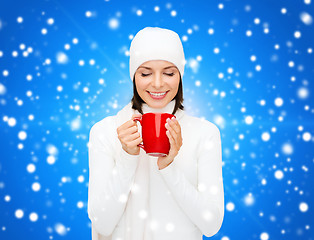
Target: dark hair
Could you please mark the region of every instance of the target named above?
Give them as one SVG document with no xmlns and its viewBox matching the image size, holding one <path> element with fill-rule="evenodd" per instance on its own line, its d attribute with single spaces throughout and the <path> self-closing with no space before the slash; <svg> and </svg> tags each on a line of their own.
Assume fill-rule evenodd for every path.
<svg viewBox="0 0 314 240">
<path fill-rule="evenodd" d="M 133 81 L 133 96 L 131 100 L 132 104 L 132 109 L 138 110 L 141 114 L 144 114 L 142 110 L 142 104 L 145 103 L 141 97 L 139 95 L 136 89 L 135 79 L 135 75 L 134 74 Z M 172 113 L 174 115 L 178 109 L 184 110 L 184 106 L 182 104 L 184 100 L 183 95 L 183 89 L 181 75 L 180 76 L 180 80 L 177 94 L 176 95 L 171 101 L 174 99 L 176 101 L 174 109 Z"/>
</svg>

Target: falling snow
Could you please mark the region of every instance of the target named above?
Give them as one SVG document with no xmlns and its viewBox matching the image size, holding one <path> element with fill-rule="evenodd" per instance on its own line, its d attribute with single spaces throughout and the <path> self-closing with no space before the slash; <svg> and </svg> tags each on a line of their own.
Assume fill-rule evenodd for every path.
<svg viewBox="0 0 314 240">
<path fill-rule="evenodd" d="M 177 32 L 183 44 L 186 60 L 185 71 L 183 79 L 184 106 L 187 113 L 210 121 L 219 127 L 222 140 L 223 179 L 225 188 L 225 222 L 220 230 L 218 238 L 222 240 L 243 239 L 310 239 L 313 234 L 312 217 L 313 213 L 311 178 L 313 174 L 313 82 L 313 0 L 304 0 L 296 4 L 288 2 L 277 3 L 276 7 L 271 7 L 264 3 L 243 3 L 235 1 L 221 1 L 203 4 L 189 1 L 160 3 L 148 2 L 144 4 L 105 0 L 89 6 L 77 2 L 74 7 L 65 2 L 31 3 L 15 0 L 11 3 L 16 9 L 4 5 L 0 20 L 0 34 L 5 37 L 1 39 L 0 52 L 0 91 L 2 155 L 0 162 L 0 203 L 3 222 L 0 229 L 0 239 L 10 239 L 16 234 L 20 239 L 27 235 L 31 239 L 90 239 L 91 223 L 88 218 L 88 152 L 89 130 L 93 124 L 107 116 L 114 115 L 132 98 L 132 83 L 128 76 L 129 45 L 141 25 L 165 27 L 166 22 Z M 161 222 L 156 219 L 149 219 L 150 230 L 174 234 L 181 228 L 173 223 L 170 216 L 167 221 Z M 218 190 L 207 183 L 198 182 L 196 190 L 202 195 L 208 191 L 214 197 Z M 209 222 L 214 217 L 210 211 L 203 211 L 200 217 Z M 143 220 L 152 216 L 144 209 L 137 214 Z M 122 194 L 116 196 L 120 203 L 128 202 L 128 195 Z M 213 143 L 208 141 L 203 144 L 208 150 L 212 149 Z M 132 185 L 131 190 L 133 194 L 141 190 L 138 186 Z M 245 231 L 237 231 L 247 225 Z M 189 179 L 194 187 L 195 180 Z"/>
</svg>

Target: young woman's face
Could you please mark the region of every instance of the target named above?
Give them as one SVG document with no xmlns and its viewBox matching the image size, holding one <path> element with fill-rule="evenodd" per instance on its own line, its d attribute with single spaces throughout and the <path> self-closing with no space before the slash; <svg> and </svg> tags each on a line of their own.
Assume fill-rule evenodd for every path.
<svg viewBox="0 0 314 240">
<path fill-rule="evenodd" d="M 179 71 L 175 65 L 167 61 L 161 60 L 152 60 L 144 63 L 140 66 L 135 73 L 135 78 L 136 88 L 139 95 L 147 105 L 153 108 L 162 108 L 166 106 L 177 94 L 180 80 L 180 75 Z M 155 93 L 166 94 L 159 96 L 153 95 L 150 93 Z"/>
</svg>

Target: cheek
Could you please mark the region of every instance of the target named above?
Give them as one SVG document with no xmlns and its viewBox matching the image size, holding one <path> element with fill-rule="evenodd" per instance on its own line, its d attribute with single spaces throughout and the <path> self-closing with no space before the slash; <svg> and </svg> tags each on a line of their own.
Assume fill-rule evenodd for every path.
<svg viewBox="0 0 314 240">
<path fill-rule="evenodd" d="M 174 89 L 178 89 L 180 81 L 180 78 L 176 79 L 172 79 L 169 83 L 170 86 Z"/>
<path fill-rule="evenodd" d="M 136 85 L 137 89 L 138 92 L 142 92 L 145 91 L 146 93 L 147 86 L 148 88 L 147 84 L 143 83 L 140 83 Z"/>
<path fill-rule="evenodd" d="M 137 80 L 136 78 L 136 82 L 135 82 L 137 90 L 140 91 L 141 91 L 145 90 L 146 86 L 145 82 L 138 78 Z"/>
</svg>

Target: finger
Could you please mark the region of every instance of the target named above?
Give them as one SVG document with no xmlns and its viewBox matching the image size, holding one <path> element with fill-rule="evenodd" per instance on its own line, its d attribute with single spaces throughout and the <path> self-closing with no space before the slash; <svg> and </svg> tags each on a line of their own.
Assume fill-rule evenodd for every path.
<svg viewBox="0 0 314 240">
<path fill-rule="evenodd" d="M 135 126 L 133 126 L 121 131 L 119 136 L 122 137 L 130 135 L 135 133 L 138 132 L 138 128 L 135 124 Z"/>
<path fill-rule="evenodd" d="M 169 126 L 168 129 L 170 132 L 170 133 L 174 140 L 174 142 L 179 148 L 180 144 L 181 133 L 178 134 L 173 128 L 172 126 Z"/>
<path fill-rule="evenodd" d="M 143 115 L 139 114 L 133 114 L 130 120 L 129 120 L 120 126 L 117 130 L 117 131 L 123 129 L 130 128 L 132 126 L 137 126 L 137 122 L 133 119 L 136 117 L 140 117 Z"/>
<path fill-rule="evenodd" d="M 138 126 L 136 125 L 133 126 L 127 129 L 127 131 L 130 135 L 131 134 L 138 132 Z"/>
<path fill-rule="evenodd" d="M 171 135 L 170 131 L 168 131 L 170 130 L 166 131 L 166 133 L 169 139 L 170 143 L 170 147 L 169 154 L 168 156 L 172 154 L 173 154 L 173 153 L 178 151 L 178 149 L 175 143 L 175 141 Z"/>
<path fill-rule="evenodd" d="M 143 115 L 140 113 L 134 113 L 132 116 L 132 117 L 139 116 L 139 117 Z"/>
<path fill-rule="evenodd" d="M 174 130 L 177 134 L 180 134 L 181 130 L 181 128 L 179 122 L 176 120 L 172 120 L 168 121 L 168 123 Z"/>
<path fill-rule="evenodd" d="M 138 138 L 140 138 L 140 136 L 139 132 L 136 132 L 128 136 L 126 136 L 124 140 L 126 141 L 124 142 L 130 142 L 136 140 Z"/>
<path fill-rule="evenodd" d="M 128 144 L 133 147 L 138 145 L 138 144 L 142 143 L 142 138 L 137 138 L 135 139 Z"/>
<path fill-rule="evenodd" d="M 143 116 L 141 115 L 143 114 L 137 113 L 132 115 L 132 120 L 134 120 L 134 118 L 139 117 Z"/>
<path fill-rule="evenodd" d="M 134 122 L 132 118 L 131 120 L 129 120 L 117 128 L 117 132 L 118 132 L 124 129 L 127 129 L 133 126 L 137 125 L 135 121 Z"/>
<path fill-rule="evenodd" d="M 138 113 L 140 114 L 134 114 L 132 115 L 132 119 L 130 120 L 133 125 L 137 125 L 138 123 L 138 121 L 133 119 L 137 118 L 141 118 L 142 114 Z"/>
<path fill-rule="evenodd" d="M 173 145 L 174 141 L 174 140 L 170 132 L 170 130 L 167 130 L 166 132 L 166 136 L 167 134 L 171 147 Z"/>
<path fill-rule="evenodd" d="M 177 135 L 173 129 L 169 128 L 168 132 L 169 132 L 170 139 L 168 139 L 172 141 L 170 142 L 173 146 L 174 147 L 178 148 L 179 146 L 178 142 Z"/>
</svg>

